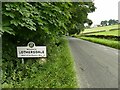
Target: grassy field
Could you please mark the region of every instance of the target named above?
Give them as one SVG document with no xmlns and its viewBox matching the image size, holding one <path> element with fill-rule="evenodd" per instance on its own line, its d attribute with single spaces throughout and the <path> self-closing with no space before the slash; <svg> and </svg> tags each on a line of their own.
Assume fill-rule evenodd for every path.
<svg viewBox="0 0 120 90">
<path fill-rule="evenodd" d="M 95 32 L 99 31 L 103 31 L 104 30 L 109 31 L 111 29 L 118 29 L 118 25 L 112 25 L 110 26 L 98 27 L 93 28 L 89 29 L 85 29 L 82 33 L 81 31 L 81 35 L 83 33 L 94 32 L 97 31 Z"/>
<path fill-rule="evenodd" d="M 118 25 L 112 25 L 110 26 L 98 27 L 90 29 L 84 29 L 86 30 L 79 35 L 75 37 L 82 39 L 96 43 L 97 43 L 108 46 L 113 48 L 120 49 L 120 44 L 118 40 L 118 36 L 120 35 L 120 30 L 118 29 Z M 99 31 L 103 31 L 103 32 L 97 32 Z M 94 32 L 92 33 L 87 33 L 89 32 Z M 108 37 L 109 35 L 109 38 L 106 38 Z M 104 31 L 102 30 L 106 30 Z M 106 35 L 107 37 L 105 37 Z M 116 36 L 116 40 L 115 38 Z"/>
<path fill-rule="evenodd" d="M 43 61 L 42 61 L 39 59 L 36 60 L 37 62 L 30 65 L 26 64 L 27 65 L 23 65 L 24 69 L 21 69 L 25 72 L 29 72 L 29 75 L 26 79 L 25 77 L 22 81 L 20 74 L 21 76 L 22 71 L 19 71 L 17 74 L 13 73 L 13 79 L 15 79 L 10 81 L 12 82 L 8 83 L 6 82 L 2 84 L 2 87 L 5 88 L 77 88 L 76 73 L 74 69 L 74 66 L 73 59 L 70 54 L 70 51 L 68 45 L 68 41 L 65 39 L 61 39 L 61 42 L 60 46 L 53 46 L 55 47 L 50 49 L 53 50 L 49 52 L 51 52 L 48 57 L 48 58 Z M 17 82 L 17 78 L 19 78 L 19 82 Z M 27 68 L 30 67 L 31 69 Z"/>
<path fill-rule="evenodd" d="M 101 32 L 88 34 L 86 35 L 108 35 L 115 36 L 119 36 L 120 34 L 120 30 L 116 29 L 117 30 L 111 31 Z"/>
</svg>

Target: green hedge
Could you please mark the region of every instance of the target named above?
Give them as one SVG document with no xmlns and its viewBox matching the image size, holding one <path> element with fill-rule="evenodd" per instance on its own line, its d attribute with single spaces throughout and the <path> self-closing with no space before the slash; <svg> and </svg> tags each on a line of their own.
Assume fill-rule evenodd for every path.
<svg viewBox="0 0 120 90">
<path fill-rule="evenodd" d="M 73 60 L 70 54 L 69 47 L 68 49 L 68 44 L 67 40 L 62 38 L 61 40 L 60 38 L 60 44 L 59 46 L 55 45 L 51 46 L 47 46 L 47 50 L 48 56 L 44 61 L 39 58 L 40 59 L 25 59 L 25 64 L 22 64 L 20 59 L 15 58 L 8 54 L 4 51 L 3 56 L 7 57 L 3 59 L 3 76 L 2 87 L 5 88 L 76 88 L 77 86 L 76 79 L 76 75 L 73 66 Z M 12 51 L 15 55 L 15 48 L 14 50 L 11 46 L 10 49 L 12 54 Z M 10 60 L 5 60 L 8 59 Z M 13 46 L 14 48 L 14 45 Z"/>
</svg>

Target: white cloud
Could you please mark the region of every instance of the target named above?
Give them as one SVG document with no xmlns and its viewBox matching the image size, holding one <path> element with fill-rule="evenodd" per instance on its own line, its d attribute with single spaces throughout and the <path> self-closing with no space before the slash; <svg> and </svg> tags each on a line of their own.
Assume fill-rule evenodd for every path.
<svg viewBox="0 0 120 90">
<path fill-rule="evenodd" d="M 97 8 L 95 11 L 95 12 L 89 14 L 88 17 L 88 18 L 92 20 L 94 24 L 101 24 L 99 23 L 103 20 L 116 19 L 118 19 L 118 3 L 120 0 L 94 0 L 95 4 L 95 5 Z"/>
</svg>

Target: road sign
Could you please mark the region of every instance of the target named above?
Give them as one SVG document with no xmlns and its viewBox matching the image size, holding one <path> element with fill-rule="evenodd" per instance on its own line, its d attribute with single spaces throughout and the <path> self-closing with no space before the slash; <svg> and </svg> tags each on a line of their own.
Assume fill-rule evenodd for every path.
<svg viewBox="0 0 120 90">
<path fill-rule="evenodd" d="M 33 42 L 29 42 L 27 46 L 18 46 L 17 49 L 17 57 L 20 58 L 32 58 L 43 57 L 47 57 L 46 52 L 46 46 L 35 46 L 35 43 Z"/>
</svg>

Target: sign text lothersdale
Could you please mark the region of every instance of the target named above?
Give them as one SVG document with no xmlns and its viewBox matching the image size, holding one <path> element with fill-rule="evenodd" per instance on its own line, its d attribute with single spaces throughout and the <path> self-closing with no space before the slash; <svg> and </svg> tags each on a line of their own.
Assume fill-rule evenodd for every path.
<svg viewBox="0 0 120 90">
<path fill-rule="evenodd" d="M 24 46 L 21 46 L 17 47 L 17 54 L 18 58 L 29 58 L 42 57 L 46 57 L 46 46 L 36 46 L 32 48 L 31 48 L 27 46 L 25 47 L 26 46 L 22 47 Z"/>
</svg>

